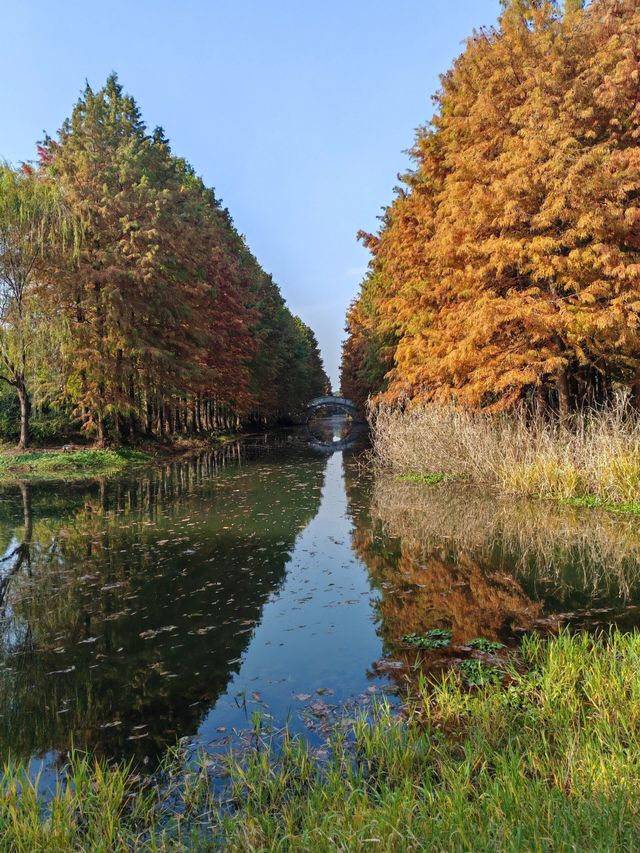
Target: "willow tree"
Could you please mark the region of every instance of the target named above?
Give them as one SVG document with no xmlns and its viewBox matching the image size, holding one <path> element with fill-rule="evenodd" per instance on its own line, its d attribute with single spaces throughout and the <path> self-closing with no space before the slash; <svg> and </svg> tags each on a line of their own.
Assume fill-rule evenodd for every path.
<svg viewBox="0 0 640 853">
<path fill-rule="evenodd" d="M 29 386 L 30 357 L 37 340 L 40 313 L 37 296 L 39 287 L 50 266 L 51 252 L 74 252 L 78 242 L 78 232 L 55 184 L 39 173 L 27 168 L 17 170 L 4 163 L 0 168 L 0 379 L 15 389 L 20 404 L 20 430 L 19 449 L 27 448 L 29 441 L 29 424 L 31 409 L 31 390 Z"/>
</svg>

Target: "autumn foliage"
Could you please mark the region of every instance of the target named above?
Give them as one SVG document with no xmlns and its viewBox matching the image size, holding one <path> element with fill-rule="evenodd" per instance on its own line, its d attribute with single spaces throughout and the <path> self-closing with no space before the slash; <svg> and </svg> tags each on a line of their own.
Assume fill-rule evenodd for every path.
<svg viewBox="0 0 640 853">
<path fill-rule="evenodd" d="M 276 284 L 261 268 L 234 226 L 229 213 L 184 160 L 174 155 L 161 129 L 148 133 L 136 104 L 112 74 L 103 89 L 95 92 L 88 86 L 55 138 L 47 138 L 39 147 L 39 164 L 24 168 L 20 191 L 27 182 L 50 185 L 66 213 L 67 228 L 77 235 L 72 252 L 68 244 L 45 240 L 29 271 L 28 290 L 20 290 L 29 306 L 29 339 L 19 352 L 29 393 L 38 402 L 60 407 L 101 444 L 139 436 L 195 432 L 250 423 L 267 423 L 300 410 L 309 399 L 323 391 L 327 381 L 313 332 L 289 311 Z M 0 254 L 13 260 L 24 255 L 7 249 L 19 230 L 8 214 Z M 14 298 L 6 279 L 2 279 L 5 300 Z"/>
<path fill-rule="evenodd" d="M 635 0 L 595 0 L 586 6 L 577 0 L 508 0 L 496 27 L 473 33 L 463 53 L 443 77 L 434 118 L 418 132 L 412 151 L 415 167 L 404 179 L 377 235 L 362 235 L 372 254 L 371 270 L 348 314 L 342 372 L 343 390 L 361 400 L 372 394 L 388 401 L 453 399 L 471 407 L 505 409 L 525 397 L 565 413 L 577 407 L 606 405 L 616 389 L 626 389 L 638 400 L 640 383 L 640 7 Z"/>
</svg>

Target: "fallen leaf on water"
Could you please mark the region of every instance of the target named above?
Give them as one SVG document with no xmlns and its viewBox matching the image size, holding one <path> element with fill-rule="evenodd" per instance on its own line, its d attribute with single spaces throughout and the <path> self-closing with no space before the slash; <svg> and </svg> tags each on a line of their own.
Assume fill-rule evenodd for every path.
<svg viewBox="0 0 640 853">
<path fill-rule="evenodd" d="M 389 659 L 381 659 L 373 663 L 374 669 L 381 671 L 401 669 L 405 668 L 405 665 L 402 661 Z"/>
<path fill-rule="evenodd" d="M 172 625 L 168 625 L 155 630 L 150 629 L 146 631 L 140 632 L 139 635 L 142 639 L 149 639 L 153 638 L 162 633 L 176 631 L 178 626 Z"/>
</svg>

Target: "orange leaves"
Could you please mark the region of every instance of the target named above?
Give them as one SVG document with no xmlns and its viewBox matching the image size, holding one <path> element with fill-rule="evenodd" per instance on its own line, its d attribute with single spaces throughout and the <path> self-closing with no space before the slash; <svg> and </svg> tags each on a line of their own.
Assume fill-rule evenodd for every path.
<svg viewBox="0 0 640 853">
<path fill-rule="evenodd" d="M 640 7 L 629 0 L 596 0 L 583 10 L 581 3 L 567 3 L 564 13 L 557 3 L 510 0 L 498 29 L 475 34 L 444 79 L 437 101 L 439 110 L 428 127 L 420 131 L 412 151 L 416 166 L 387 212 L 379 235 L 366 241 L 373 253 L 373 275 L 385 285 L 372 294 L 368 282 L 350 312 L 349 331 L 359 344 L 346 343 L 352 376 L 367 375 L 367 393 L 385 390 L 386 399 L 455 397 L 471 405 L 504 406 L 542 386 L 551 389 L 566 372 L 575 404 L 609 392 L 613 383 L 630 384 L 640 359 L 640 340 L 635 337 L 640 299 L 640 155 L 637 142 L 640 125 Z M 376 388 L 359 358 L 376 346 L 376 334 L 385 327 L 394 329 L 391 364 Z M 374 324 L 355 321 L 363 312 Z"/>
</svg>

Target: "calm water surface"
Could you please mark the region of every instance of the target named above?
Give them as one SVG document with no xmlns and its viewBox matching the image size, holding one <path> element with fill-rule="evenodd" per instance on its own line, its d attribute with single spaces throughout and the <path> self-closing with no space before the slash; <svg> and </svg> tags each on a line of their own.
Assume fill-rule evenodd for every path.
<svg viewBox="0 0 640 853">
<path fill-rule="evenodd" d="M 566 622 L 600 628 L 614 622 L 628 629 L 640 622 L 640 524 L 633 518 L 558 508 L 554 505 L 497 501 L 459 488 L 429 488 L 375 480 L 360 464 L 360 449 L 345 447 L 345 425 L 332 419 L 309 445 L 303 434 L 247 440 L 198 457 L 140 471 L 121 479 L 68 485 L 18 484 L 0 491 L 0 758 L 11 756 L 53 767 L 65 759 L 72 744 L 109 757 L 134 757 L 152 765 L 165 748 L 181 738 L 214 751 L 229 744 L 258 712 L 278 726 L 286 723 L 314 739 L 336 706 L 366 706 L 376 694 L 392 697 L 402 684 L 401 665 L 413 662 L 401 636 L 435 627 L 451 628 L 456 645 L 478 636 L 515 643 L 523 631 L 554 628 Z M 442 651 L 431 655 L 434 667 L 443 661 Z"/>
</svg>

